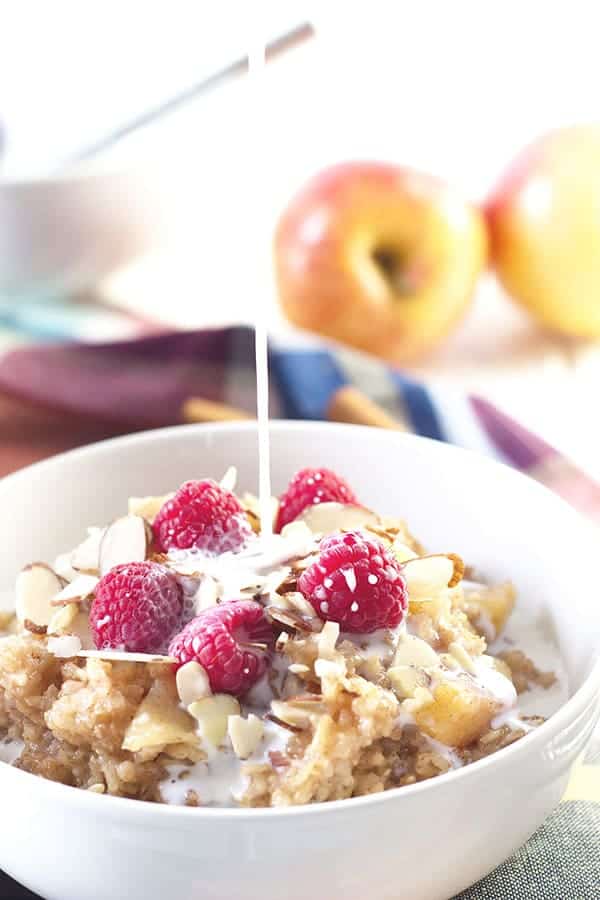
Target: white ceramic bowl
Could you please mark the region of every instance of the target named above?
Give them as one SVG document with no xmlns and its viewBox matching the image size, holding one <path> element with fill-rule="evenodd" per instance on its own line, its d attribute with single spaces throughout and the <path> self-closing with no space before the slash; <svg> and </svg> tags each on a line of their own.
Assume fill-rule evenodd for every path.
<svg viewBox="0 0 600 900">
<path fill-rule="evenodd" d="M 329 465 L 348 478 L 363 502 L 381 511 L 401 514 L 430 548 L 457 551 L 495 578 L 513 577 L 532 616 L 552 621 L 571 683 L 570 701 L 539 729 L 494 756 L 434 780 L 369 797 L 285 810 L 209 810 L 169 807 L 101 796 L 50 783 L 0 763 L 0 866 L 49 900 L 160 900 L 167 896 L 183 900 L 305 900 L 306 896 L 352 900 L 445 900 L 490 871 L 527 839 L 562 796 L 573 763 L 584 748 L 598 718 L 600 677 L 597 605 L 597 546 L 574 511 L 537 484 L 502 466 L 455 448 L 402 434 L 348 426 L 277 422 L 272 429 L 273 488 L 279 492 L 295 470 L 308 464 Z M 207 475 L 220 477 L 229 463 L 238 465 L 241 486 L 256 488 L 256 436 L 252 423 L 161 430 L 95 445 L 28 468 L 0 483 L 0 507 L 5 528 L 0 548 L 0 576 L 8 588 L 18 568 L 33 559 L 46 559 L 77 542 L 85 525 L 107 521 L 121 512 L 128 495 L 162 494 L 186 478 Z"/>
<path fill-rule="evenodd" d="M 109 274 L 160 243 L 163 236 L 156 189 L 157 173 L 147 167 L 116 169 L 86 166 L 78 166 L 64 174 L 43 178 L 4 178 L 0 183 L 0 293 L 4 302 L 14 302 L 22 298 L 44 299 L 48 297 L 69 296 L 88 290 Z"/>
</svg>

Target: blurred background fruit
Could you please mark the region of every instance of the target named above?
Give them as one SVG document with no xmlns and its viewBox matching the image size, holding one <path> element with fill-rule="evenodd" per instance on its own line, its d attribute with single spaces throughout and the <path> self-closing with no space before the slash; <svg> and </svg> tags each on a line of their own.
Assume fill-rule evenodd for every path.
<svg viewBox="0 0 600 900">
<path fill-rule="evenodd" d="M 493 260 L 497 273 L 508 293 L 521 303 L 544 325 L 566 335 L 589 338 L 600 337 L 600 123 L 563 128 L 543 135 L 517 157 L 496 188 L 487 205 Z"/>
<path fill-rule="evenodd" d="M 290 203 L 280 219 L 275 236 L 275 263 L 280 302 L 291 323 L 398 363 L 432 348 L 446 335 L 468 306 L 477 279 L 486 261 L 486 227 L 478 211 L 440 179 L 390 164 L 373 162 L 351 162 L 326 169 L 309 181 Z"/>
<path fill-rule="evenodd" d="M 598 53 L 593 3 L 545 4 L 541 41 L 539 5 L 508 2 L 496 8 L 461 0 L 449 5 L 427 0 L 409 6 L 381 3 L 340 5 L 283 0 L 269 6 L 265 36 L 270 40 L 310 21 L 315 35 L 271 60 L 264 79 L 264 109 L 257 127 L 247 78 L 235 78 L 117 141 L 84 168 L 95 171 L 74 197 L 70 178 L 80 179 L 81 169 L 64 167 L 64 162 L 153 108 L 228 67 L 247 52 L 249 33 L 256 33 L 257 5 L 231 0 L 198 5 L 174 0 L 145 5 L 142 16 L 134 4 L 119 4 L 118 16 L 107 15 L 107 2 L 7 0 L 2 21 L 4 50 L 0 56 L 0 111 L 4 140 L 0 194 L 0 355 L 12 346 L 44 340 L 119 341 L 153 331 L 251 324 L 259 308 L 278 347 L 307 345 L 282 310 L 269 253 L 278 220 L 310 176 L 344 160 L 387 160 L 439 176 L 479 208 L 516 152 L 540 133 L 598 118 Z M 502 285 L 489 268 L 477 280 L 473 298 L 452 325 L 448 305 L 427 308 L 422 340 L 410 339 L 416 355 L 401 364 L 404 371 L 445 396 L 477 391 L 600 475 L 600 428 L 581 409 L 594 409 L 600 385 L 600 342 L 568 339 L 539 325 L 524 304 L 510 302 Z M 0 395 L 0 472 L 61 447 L 110 433 L 115 424 L 68 416 L 56 427 L 38 405 L 26 421 L 25 406 Z M 384 404 L 389 383 L 378 362 L 347 350 L 338 341 L 335 351 L 362 390 Z M 45 396 L 60 409 L 83 379 L 74 374 L 59 385 L 43 360 L 30 398 Z M 129 344 L 126 358 L 114 349 L 108 369 L 119 383 L 139 358 Z M 366 303 L 355 329 L 368 331 L 382 310 Z M 242 379 L 232 378 L 227 404 L 244 409 Z M 95 178 L 121 176 L 130 171 L 140 185 L 108 183 Z M 11 360 L 9 375 L 17 388 L 28 376 Z M 154 365 L 152 391 L 161 391 L 168 381 Z M 426 309 L 420 299 L 404 297 L 400 307 Z M 158 412 L 155 401 L 141 405 L 145 418 Z M 264 154 L 258 159 L 251 146 L 259 133 Z M 215 400 L 213 378 L 200 399 Z M 356 317 L 357 304 L 352 294 L 347 318 Z M 547 306 L 542 290 L 532 299 Z M 77 358 L 83 377 L 88 364 Z M 131 409 L 133 396 L 122 400 Z"/>
</svg>

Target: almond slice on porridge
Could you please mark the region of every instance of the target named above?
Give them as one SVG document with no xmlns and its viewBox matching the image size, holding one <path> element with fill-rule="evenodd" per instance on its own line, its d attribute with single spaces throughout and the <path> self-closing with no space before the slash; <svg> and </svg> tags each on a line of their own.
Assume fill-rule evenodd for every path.
<svg viewBox="0 0 600 900">
<path fill-rule="evenodd" d="M 151 531 L 146 520 L 139 516 L 129 515 L 116 520 L 106 529 L 99 546 L 99 566 L 100 574 L 104 575 L 117 565 L 128 563 L 145 561 L 151 539 Z"/>
<path fill-rule="evenodd" d="M 15 589 L 16 613 L 20 622 L 28 621 L 40 626 L 47 626 L 51 620 L 55 611 L 52 605 L 52 600 L 63 588 L 65 583 L 52 568 L 44 563 L 33 563 L 22 570 L 17 577 Z"/>
</svg>

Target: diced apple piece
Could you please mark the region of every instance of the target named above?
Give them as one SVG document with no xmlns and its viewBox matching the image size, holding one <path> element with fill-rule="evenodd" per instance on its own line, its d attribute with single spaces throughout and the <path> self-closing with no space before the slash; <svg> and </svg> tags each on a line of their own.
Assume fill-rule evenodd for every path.
<svg viewBox="0 0 600 900">
<path fill-rule="evenodd" d="M 515 587 L 509 582 L 490 586 L 483 586 L 472 592 L 468 592 L 469 598 L 479 604 L 482 613 L 491 623 L 495 631 L 496 636 L 502 632 L 515 604 L 516 594 Z"/>
<path fill-rule="evenodd" d="M 454 577 L 456 565 L 454 559 L 449 556 L 440 554 L 421 557 L 416 557 L 406 561 L 403 570 L 410 599 L 416 601 L 428 599 L 436 596 L 450 585 Z"/>
<path fill-rule="evenodd" d="M 208 696 L 194 702 L 188 708 L 191 715 L 196 719 L 203 738 L 215 747 L 219 747 L 227 733 L 229 716 L 240 715 L 241 711 L 238 700 L 233 696 L 226 694 L 217 694 L 212 696 Z"/>
<path fill-rule="evenodd" d="M 452 681 L 444 681 L 430 689 L 433 695 L 433 702 L 423 706 L 414 713 L 415 721 L 420 730 L 432 738 L 447 746 L 464 748 L 480 737 L 489 728 L 492 718 L 498 713 L 498 703 L 494 698 L 480 690 L 467 679 L 460 678 Z"/>
</svg>

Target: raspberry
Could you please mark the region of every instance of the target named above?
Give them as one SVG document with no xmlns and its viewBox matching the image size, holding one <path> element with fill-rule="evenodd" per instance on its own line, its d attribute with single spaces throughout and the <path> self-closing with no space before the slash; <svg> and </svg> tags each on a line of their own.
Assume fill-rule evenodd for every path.
<svg viewBox="0 0 600 900">
<path fill-rule="evenodd" d="M 259 603 L 249 600 L 235 600 L 225 602 L 202 613 L 187 624 L 183 631 L 174 637 L 169 647 L 169 655 L 175 657 L 179 666 L 194 660 L 206 669 L 212 691 L 239 695 L 245 694 L 266 671 L 269 649 L 273 642 L 273 631 L 264 614 L 263 608 Z"/>
<path fill-rule="evenodd" d="M 323 468 L 307 468 L 299 471 L 294 475 L 286 490 L 279 499 L 279 509 L 276 530 L 280 531 L 285 525 L 297 518 L 306 507 L 315 504 L 327 502 L 336 502 L 346 504 L 352 504 L 358 502 L 352 490 L 345 481 L 329 469 Z"/>
<path fill-rule="evenodd" d="M 196 548 L 212 554 L 238 550 L 250 535 L 251 530 L 241 505 L 235 496 L 210 479 L 199 481 L 189 481 L 183 484 L 172 498 L 164 503 L 154 520 L 153 531 L 157 545 L 164 553 L 173 548 L 181 549 Z"/>
<path fill-rule="evenodd" d="M 156 563 L 148 562 L 134 562 L 115 566 L 99 581 L 90 611 L 89 621 L 97 649 L 113 648 L 133 652 L 157 653 L 164 650 L 172 634 L 180 627 L 183 607 L 183 594 L 175 575 L 168 569 Z"/>
<path fill-rule="evenodd" d="M 381 542 L 367 537 L 359 531 L 331 535 L 322 540 L 318 560 L 305 570 L 298 580 L 298 588 L 322 619 L 338 622 L 343 630 L 355 633 L 369 633 L 381 628 L 393 628 L 400 624 L 407 610 L 408 600 L 406 585 L 400 564 Z"/>
</svg>

